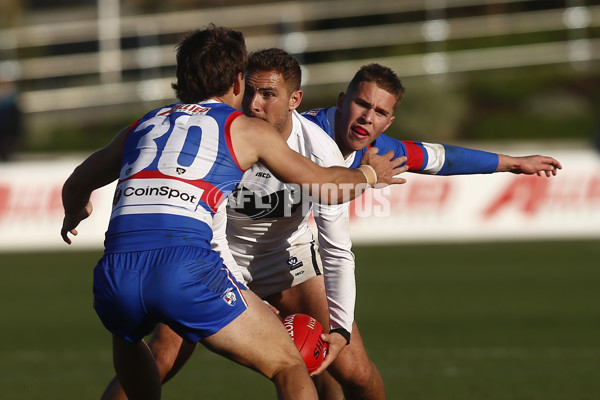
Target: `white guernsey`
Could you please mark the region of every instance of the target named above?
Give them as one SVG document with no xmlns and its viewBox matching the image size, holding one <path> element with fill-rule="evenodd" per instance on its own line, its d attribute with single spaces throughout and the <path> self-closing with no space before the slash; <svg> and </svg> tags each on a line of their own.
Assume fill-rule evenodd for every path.
<svg viewBox="0 0 600 400">
<path fill-rule="evenodd" d="M 239 185 L 231 196 L 227 207 L 226 236 L 223 232 L 223 223 L 215 223 L 213 245 L 220 252 L 236 278 L 245 283 L 262 298 L 282 291 L 323 273 L 330 314 L 330 329 L 344 328 L 348 333 L 352 331 L 356 293 L 354 270 L 354 256 L 351 250 L 348 203 L 337 205 L 326 205 L 302 201 L 298 188 L 281 182 L 262 164 L 256 164 L 246 171 Z M 320 127 L 293 111 L 293 128 L 287 142 L 290 148 L 324 167 L 346 165 L 335 142 Z M 319 257 L 312 232 L 307 224 L 312 210 L 318 231 Z M 232 263 L 227 251 L 227 241 L 229 247 L 237 266 Z"/>
</svg>

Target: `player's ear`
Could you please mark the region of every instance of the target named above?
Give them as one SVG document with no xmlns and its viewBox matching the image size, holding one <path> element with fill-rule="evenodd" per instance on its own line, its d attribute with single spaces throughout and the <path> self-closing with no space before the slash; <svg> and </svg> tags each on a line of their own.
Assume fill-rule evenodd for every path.
<svg viewBox="0 0 600 400">
<path fill-rule="evenodd" d="M 395 119 L 395 116 L 392 116 L 389 121 L 385 127 L 382 131 L 383 132 L 385 132 L 391 125 Z"/>
<path fill-rule="evenodd" d="M 303 91 L 301 90 L 295 90 L 290 97 L 289 103 L 289 107 L 290 111 L 297 109 L 300 105 L 303 97 Z"/>
<path fill-rule="evenodd" d="M 235 96 L 237 96 L 241 94 L 243 95 L 244 83 L 244 77 L 243 73 L 239 72 L 233 85 L 233 92 Z"/>
<path fill-rule="evenodd" d="M 337 103 L 337 105 L 336 103 L 338 109 L 341 109 L 345 99 L 346 94 L 344 92 L 340 92 L 338 96 Z"/>
</svg>

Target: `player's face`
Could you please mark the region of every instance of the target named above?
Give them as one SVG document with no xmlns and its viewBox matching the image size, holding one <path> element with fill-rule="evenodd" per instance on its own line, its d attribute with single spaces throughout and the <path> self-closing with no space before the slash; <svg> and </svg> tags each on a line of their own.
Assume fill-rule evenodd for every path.
<svg viewBox="0 0 600 400">
<path fill-rule="evenodd" d="M 285 135 L 290 134 L 292 127 L 292 121 L 290 117 L 291 112 L 296 108 L 293 101 L 294 93 L 290 93 L 286 83 L 281 74 L 274 71 L 260 71 L 246 74 L 245 87 L 245 91 L 242 103 L 242 107 L 245 114 L 250 117 L 254 117 L 262 119 L 266 121 L 274 127 L 281 133 Z"/>
<path fill-rule="evenodd" d="M 394 119 L 395 96 L 385 90 L 378 87 L 374 82 L 361 82 L 353 93 L 341 93 L 338 99 L 338 110 L 335 123 L 336 141 L 345 157 L 356 151 L 366 148 L 370 144 L 383 132 L 390 126 Z"/>
</svg>

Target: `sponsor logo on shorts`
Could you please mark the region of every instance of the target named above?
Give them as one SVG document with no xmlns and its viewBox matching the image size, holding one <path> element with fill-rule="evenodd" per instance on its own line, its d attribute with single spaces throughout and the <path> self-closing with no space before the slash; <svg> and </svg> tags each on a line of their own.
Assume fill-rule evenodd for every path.
<svg viewBox="0 0 600 400">
<path fill-rule="evenodd" d="M 267 178 L 265 179 L 271 178 L 272 175 L 271 174 L 267 172 L 260 171 L 258 172 L 257 172 L 255 176 L 258 177 L 263 178 Z"/>
<path fill-rule="evenodd" d="M 287 263 L 290 267 L 290 271 L 292 271 L 303 266 L 303 262 L 298 260 L 297 257 L 293 256 L 287 260 Z"/>
<path fill-rule="evenodd" d="M 237 296 L 235 292 L 234 293 L 233 288 L 229 287 L 223 295 L 222 297 L 225 302 L 230 306 L 234 306 L 236 304 L 237 300 Z"/>
</svg>

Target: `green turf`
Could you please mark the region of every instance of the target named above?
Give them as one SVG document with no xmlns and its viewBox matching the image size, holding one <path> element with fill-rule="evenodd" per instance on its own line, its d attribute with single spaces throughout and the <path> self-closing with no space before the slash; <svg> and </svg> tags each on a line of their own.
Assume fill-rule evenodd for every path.
<svg viewBox="0 0 600 400">
<path fill-rule="evenodd" d="M 597 400 L 600 392 L 600 251 L 600 241 L 581 242 L 540 242 L 456 245 L 435 245 L 356 248 L 358 289 L 357 320 L 371 357 L 378 366 L 384 378 L 389 399 L 434 400 L 555 400 Z M 2 398 L 11 400 L 54 399 L 97 399 L 113 373 L 110 350 L 110 336 L 101 325 L 92 309 L 91 272 L 99 252 L 71 253 L 0 254 L 0 313 L 2 320 L 0 343 L 0 383 Z M 164 387 L 164 399 L 262 399 L 275 398 L 271 384 L 259 375 L 201 349 L 174 380 Z"/>
</svg>

